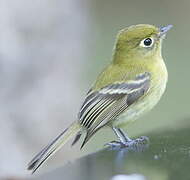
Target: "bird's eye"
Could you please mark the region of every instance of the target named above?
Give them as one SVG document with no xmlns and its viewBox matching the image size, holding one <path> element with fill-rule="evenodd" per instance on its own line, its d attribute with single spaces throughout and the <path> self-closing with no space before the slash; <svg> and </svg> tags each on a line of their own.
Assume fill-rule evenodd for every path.
<svg viewBox="0 0 190 180">
<path fill-rule="evenodd" d="M 142 40 L 140 44 L 140 46 L 145 47 L 151 47 L 153 45 L 154 41 L 152 38 L 146 38 Z"/>
</svg>

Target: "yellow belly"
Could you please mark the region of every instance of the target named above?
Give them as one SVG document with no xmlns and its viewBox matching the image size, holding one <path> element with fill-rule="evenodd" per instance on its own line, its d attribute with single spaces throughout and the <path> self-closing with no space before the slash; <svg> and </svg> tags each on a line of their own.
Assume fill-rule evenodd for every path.
<svg viewBox="0 0 190 180">
<path fill-rule="evenodd" d="M 128 108 L 113 122 L 113 126 L 119 127 L 124 126 L 140 117 L 142 115 L 151 110 L 159 101 L 165 90 L 167 81 L 167 71 L 166 71 L 164 76 L 158 78 L 155 82 L 155 84 L 152 84 L 152 85 L 146 95 Z"/>
</svg>

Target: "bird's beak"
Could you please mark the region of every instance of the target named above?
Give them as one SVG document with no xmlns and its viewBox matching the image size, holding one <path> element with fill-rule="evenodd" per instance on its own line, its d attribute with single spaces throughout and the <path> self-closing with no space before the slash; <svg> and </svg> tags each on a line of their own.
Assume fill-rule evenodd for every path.
<svg viewBox="0 0 190 180">
<path fill-rule="evenodd" d="M 173 26 L 174 25 L 166 25 L 168 26 L 163 26 L 159 28 L 159 36 L 160 38 L 164 38 L 166 34 Z"/>
</svg>

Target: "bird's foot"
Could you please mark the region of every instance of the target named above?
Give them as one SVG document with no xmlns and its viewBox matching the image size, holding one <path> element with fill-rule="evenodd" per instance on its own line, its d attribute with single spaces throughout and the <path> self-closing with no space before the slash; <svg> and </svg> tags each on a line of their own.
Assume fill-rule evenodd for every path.
<svg viewBox="0 0 190 180">
<path fill-rule="evenodd" d="M 130 140 L 125 142 L 117 141 L 113 141 L 109 143 L 105 144 L 107 146 L 113 149 L 118 148 L 127 148 L 131 149 L 129 148 L 134 149 L 135 147 L 135 149 L 145 145 L 149 143 L 149 138 L 145 136 L 142 136 L 136 139 L 132 140 Z"/>
</svg>

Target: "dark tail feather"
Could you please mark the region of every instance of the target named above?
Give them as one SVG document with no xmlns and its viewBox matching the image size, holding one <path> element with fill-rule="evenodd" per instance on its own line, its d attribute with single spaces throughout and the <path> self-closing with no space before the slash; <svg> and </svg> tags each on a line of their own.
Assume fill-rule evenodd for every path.
<svg viewBox="0 0 190 180">
<path fill-rule="evenodd" d="M 80 124 L 77 123 L 79 122 L 74 122 L 73 124 L 58 136 L 48 145 L 34 157 L 28 165 L 28 170 L 32 170 L 33 172 L 31 173 L 34 173 L 45 161 L 57 151 L 72 137 L 81 130 L 81 128 Z"/>
<path fill-rule="evenodd" d="M 82 133 L 80 130 L 77 135 L 76 134 L 75 138 L 72 143 L 71 146 L 75 145 L 81 137 Z"/>
</svg>

